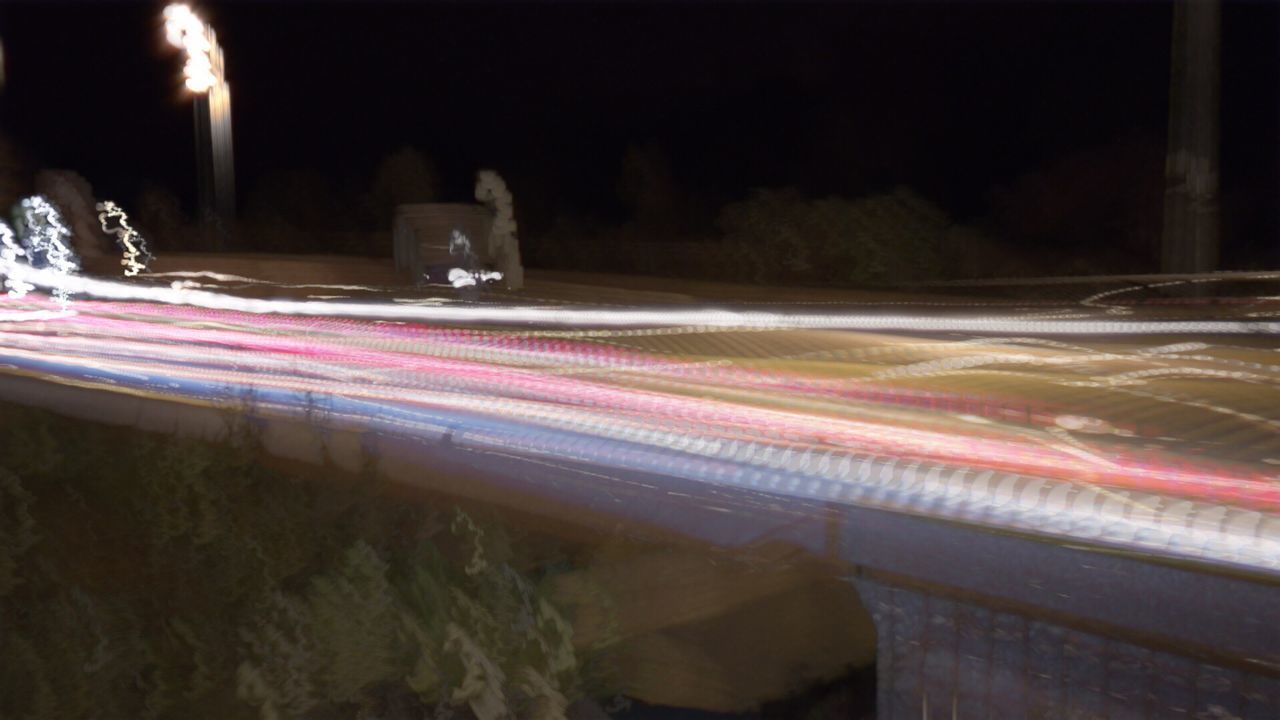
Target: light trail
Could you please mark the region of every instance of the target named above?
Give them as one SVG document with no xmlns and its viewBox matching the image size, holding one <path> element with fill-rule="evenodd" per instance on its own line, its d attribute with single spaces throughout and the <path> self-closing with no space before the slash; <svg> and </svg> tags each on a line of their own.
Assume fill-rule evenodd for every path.
<svg viewBox="0 0 1280 720">
<path fill-rule="evenodd" d="M 25 260 L 27 256 L 26 250 L 20 245 L 15 234 L 10 226 L 0 220 L 0 264 L 6 267 L 12 267 Z M 4 280 L 4 286 L 11 297 L 21 297 L 36 288 L 32 285 L 6 276 Z"/>
<path fill-rule="evenodd" d="M 1015 316 L 986 316 L 964 317 L 837 312 L 806 313 L 700 308 L 635 308 L 549 307 L 514 305 L 423 306 L 378 302 L 362 303 L 249 298 L 182 287 L 147 286 L 58 273 L 13 262 L 0 264 L 0 271 L 12 280 L 48 289 L 61 296 L 77 295 L 117 301 L 141 301 L 258 314 L 397 320 L 416 322 L 479 325 L 630 328 L 680 325 L 724 329 L 901 331 L 941 333 L 1103 336 L 1107 335 L 1183 335 L 1187 334 L 1280 335 L 1280 321 L 1180 320 L 1158 321 L 1027 319 Z"/>
<path fill-rule="evenodd" d="M 146 265 L 151 259 L 145 241 L 139 233 L 129 225 L 127 214 L 112 201 L 104 201 L 96 204 L 99 222 L 104 232 L 115 236 L 123 252 L 121 263 L 126 277 L 135 276 L 146 269 Z M 111 221 L 115 221 L 114 226 Z"/>
<path fill-rule="evenodd" d="M 0 269 L 12 283 L 5 282 L 12 289 L 34 286 L 39 286 L 39 282 L 27 282 L 14 276 L 24 268 L 29 269 L 36 276 L 45 278 L 54 297 L 64 310 L 69 302 L 70 292 L 67 288 L 68 281 L 73 280 L 79 268 L 79 262 L 72 248 L 70 231 L 63 223 L 60 213 L 45 197 L 37 195 L 23 199 L 20 204 L 22 215 L 22 241 L 25 245 L 25 263 L 14 259 L 0 259 Z M 42 267 L 37 271 L 33 265 Z"/>
<path fill-rule="evenodd" d="M 1206 396 L 1250 383 L 1249 398 L 1278 389 L 1280 374 L 1271 363 L 1219 357 L 1219 347 L 1203 336 L 1218 331 L 1271 333 L 1273 326 L 1214 320 L 1092 322 L 1018 319 L 773 313 L 700 309 L 443 306 L 262 300 L 188 289 L 63 276 L 10 261 L 8 278 L 83 296 L 66 311 L 39 294 L 0 302 L 0 363 L 18 371 L 160 398 L 226 404 L 250 394 L 262 411 L 344 427 L 428 437 L 449 433 L 453 444 L 512 457 L 585 463 L 598 475 L 634 470 L 778 495 L 876 506 L 1081 541 L 1100 542 L 1280 574 L 1280 483 L 1267 459 L 1280 458 L 1276 427 L 1249 422 L 1266 411 L 1257 405 L 1232 409 L 1230 398 L 1182 405 L 1207 416 L 1229 418 L 1233 438 L 1248 429 L 1254 449 L 1243 459 L 1186 452 L 1213 443 L 1189 428 L 1142 426 L 1113 409 L 1140 382 L 1157 395 L 1191 382 Z M 815 335 L 832 348 L 816 353 L 768 352 L 775 359 L 747 361 L 715 349 L 716 333 L 742 330 L 841 330 Z M 852 332 L 886 327 L 911 332 L 999 326 L 1015 336 L 923 342 Z M 673 335 L 647 331 L 547 333 L 547 327 L 594 325 L 701 326 L 703 333 Z M 1082 337 L 1068 343 L 1023 336 L 1039 328 L 1066 325 Z M 1185 333 L 1194 328 L 1202 337 L 1147 346 L 1136 337 Z M 788 343 L 787 332 L 751 332 L 752 342 L 767 348 Z M 1100 337 L 1135 326 L 1122 346 L 1096 347 Z M 981 388 L 980 377 L 1011 378 L 997 395 Z M 656 350 L 674 341 L 705 355 Z M 482 329 L 487 322 L 528 330 Z M 1169 399 L 1155 396 L 1142 412 Z"/>
</svg>

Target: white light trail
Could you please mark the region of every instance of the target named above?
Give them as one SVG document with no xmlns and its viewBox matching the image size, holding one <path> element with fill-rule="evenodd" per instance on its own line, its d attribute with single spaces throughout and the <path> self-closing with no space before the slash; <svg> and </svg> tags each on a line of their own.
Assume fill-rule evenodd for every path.
<svg viewBox="0 0 1280 720">
<path fill-rule="evenodd" d="M 26 258 L 26 252 L 19 244 L 13 231 L 9 225 L 0 220 L 0 262 L 7 266 L 13 265 L 19 262 L 18 258 Z M 6 277 L 4 283 L 10 297 L 21 298 L 35 287 L 31 285 L 21 281 Z"/>
<path fill-rule="evenodd" d="M 51 275 L 50 288 L 55 299 L 65 308 L 69 301 L 71 291 L 66 288 L 67 283 L 80 268 L 70 244 L 71 233 L 62 222 L 59 212 L 45 197 L 37 195 L 21 200 L 23 216 L 22 232 L 28 260 L 32 265 L 47 265 L 48 269 L 39 271 Z"/>
<path fill-rule="evenodd" d="M 98 218 L 104 232 L 116 236 L 118 244 L 122 246 L 124 254 L 121 263 L 124 267 L 124 275 L 128 277 L 136 276 L 140 272 L 146 270 L 146 264 L 150 258 L 145 241 L 140 234 L 129 225 L 127 214 L 112 201 L 102 201 L 95 206 L 99 212 Z M 116 225 L 112 228 L 108 220 L 116 220 Z"/>
<path fill-rule="evenodd" d="M 454 268 L 449 270 L 448 275 L 448 279 L 451 285 L 455 288 L 469 287 L 477 285 L 479 283 L 485 283 L 500 280 L 503 276 L 501 272 L 495 271 L 470 271 L 460 268 Z"/>
<path fill-rule="evenodd" d="M 1036 335 L 1270 334 L 1280 334 L 1280 321 L 1249 321 L 1189 320 L 1177 321 L 1028 319 L 1012 316 L 945 317 L 859 313 L 797 313 L 711 308 L 654 307 L 646 308 L 617 308 L 479 305 L 475 306 L 435 306 L 374 302 L 334 302 L 281 299 L 246 298 L 195 289 L 139 285 L 58 273 L 17 263 L 0 266 L 0 272 L 13 279 L 64 294 L 74 293 L 107 300 L 132 300 L 248 313 L 318 317 L 338 317 L 462 324 L 545 325 L 568 327 L 654 327 L 687 326 L 718 328 L 941 332 Z"/>
<path fill-rule="evenodd" d="M 166 277 L 207 279 L 215 282 L 208 284 L 193 282 L 186 283 L 190 287 L 218 287 L 217 283 L 229 284 L 238 283 L 245 285 L 270 285 L 274 287 L 297 289 L 328 289 L 375 292 L 383 288 L 379 286 L 366 285 L 310 283 L 283 283 L 237 275 L 220 273 L 209 271 L 171 271 L 154 273 L 142 273 L 141 276 L 147 278 L 162 278 Z"/>
</svg>

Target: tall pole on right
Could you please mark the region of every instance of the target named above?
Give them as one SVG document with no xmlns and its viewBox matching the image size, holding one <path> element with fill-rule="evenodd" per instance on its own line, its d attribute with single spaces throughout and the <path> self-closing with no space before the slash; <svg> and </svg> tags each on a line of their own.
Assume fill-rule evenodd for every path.
<svg viewBox="0 0 1280 720">
<path fill-rule="evenodd" d="M 1220 246 L 1220 146 L 1221 0 L 1176 0 L 1174 7 L 1170 83 L 1170 106 L 1163 233 L 1161 252 L 1161 270 L 1167 273 L 1194 273 L 1211 272 L 1218 269 Z"/>
</svg>

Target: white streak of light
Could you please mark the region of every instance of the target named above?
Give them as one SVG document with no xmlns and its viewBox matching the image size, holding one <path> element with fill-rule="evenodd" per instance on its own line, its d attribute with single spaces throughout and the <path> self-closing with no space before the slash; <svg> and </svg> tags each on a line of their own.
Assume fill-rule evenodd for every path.
<svg viewBox="0 0 1280 720">
<path fill-rule="evenodd" d="M 481 305 L 477 306 L 429 306 L 388 303 L 324 302 L 284 299 L 245 298 L 195 289 L 137 285 L 78 276 L 67 276 L 22 265 L 0 263 L 0 271 L 12 278 L 66 294 L 75 293 L 112 301 L 143 301 L 246 313 L 322 317 L 339 317 L 463 324 L 546 325 L 573 327 L 664 327 L 684 325 L 725 328 L 943 332 L 1050 335 L 1246 334 L 1279 334 L 1280 322 L 1094 320 L 1037 320 L 1003 316 L 942 317 L 848 313 L 796 313 L 710 308 L 613 308 Z"/>
</svg>

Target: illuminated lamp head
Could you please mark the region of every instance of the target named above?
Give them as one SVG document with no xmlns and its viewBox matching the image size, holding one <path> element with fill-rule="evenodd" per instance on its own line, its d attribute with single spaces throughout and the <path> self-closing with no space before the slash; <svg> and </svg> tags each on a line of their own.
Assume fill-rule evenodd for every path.
<svg viewBox="0 0 1280 720">
<path fill-rule="evenodd" d="M 163 11 L 166 38 L 169 43 L 185 52 L 186 60 L 184 68 L 185 84 L 190 91 L 197 93 L 207 93 L 217 82 L 211 56 L 214 46 L 208 29 L 188 5 L 175 3 L 167 6 Z"/>
</svg>

